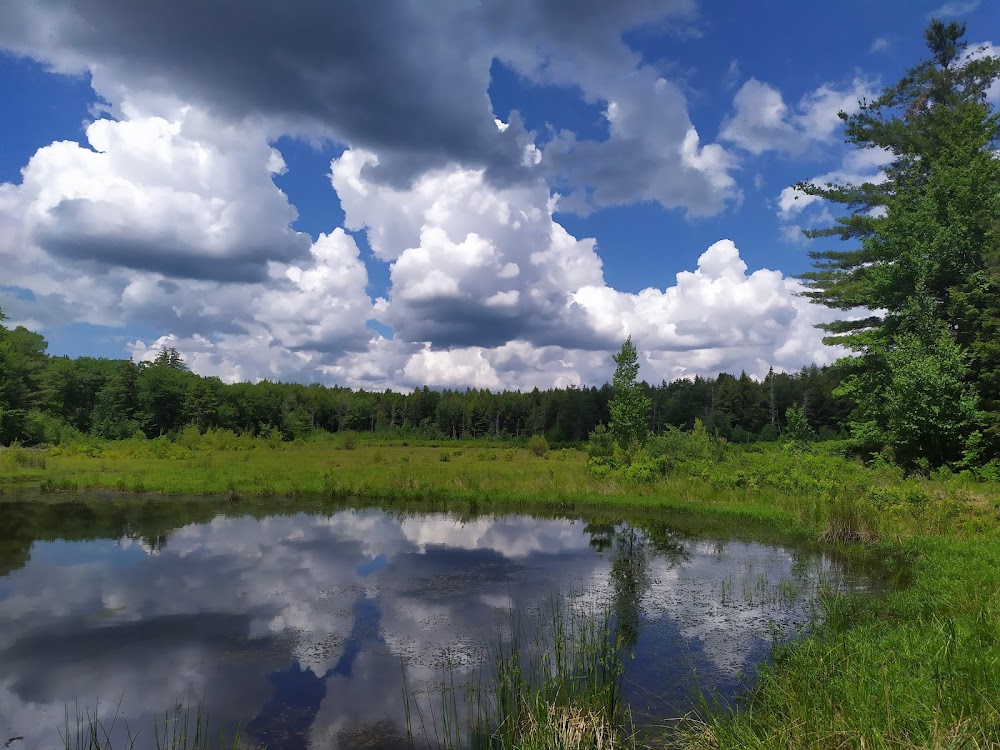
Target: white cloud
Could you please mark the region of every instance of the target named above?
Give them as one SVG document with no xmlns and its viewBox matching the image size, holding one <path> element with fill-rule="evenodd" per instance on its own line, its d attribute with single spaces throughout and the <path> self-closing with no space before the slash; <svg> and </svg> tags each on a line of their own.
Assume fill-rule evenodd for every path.
<svg viewBox="0 0 1000 750">
<path fill-rule="evenodd" d="M 135 358 L 150 359 L 163 346 L 176 346 L 196 371 L 229 379 L 322 380 L 371 389 L 435 386 L 526 389 L 603 383 L 609 376 L 609 354 L 627 334 L 634 337 L 644 356 L 643 376 L 650 380 L 741 369 L 762 377 L 772 365 L 781 370 L 831 361 L 837 351 L 824 348 L 814 327 L 827 313 L 797 296 L 798 284 L 771 270 L 748 271 L 732 241 L 717 242 L 703 254 L 695 271 L 678 273 L 675 286 L 627 295 L 606 285 L 594 240 L 573 238 L 552 216 L 557 203 L 543 183 L 499 187 L 488 184 L 482 171 L 455 167 L 430 172 L 408 187 L 393 187 L 368 179 L 364 167 L 377 157 L 350 149 L 331 164 L 331 179 L 340 196 L 349 228 L 366 231 L 376 255 L 391 265 L 389 295 L 373 304 L 363 291 L 368 278 L 353 239 L 341 228 L 319 238 L 306 261 L 269 264 L 267 280 L 251 284 L 190 281 L 180 285 L 158 274 L 134 271 L 117 296 L 124 320 L 155 320 L 170 333 L 151 341 L 133 341 L 129 348 Z M 365 332 L 364 321 L 373 316 L 396 329 L 393 339 Z M 857 156 L 858 167 L 878 159 Z"/>
<path fill-rule="evenodd" d="M 879 36 L 872 41 L 869 51 L 870 53 L 875 54 L 887 52 L 891 46 L 891 42 L 887 37 Z"/>
<path fill-rule="evenodd" d="M 3 294 L 3 306 L 17 318 L 45 328 L 68 320 L 111 326 L 148 325 L 165 333 L 153 342 L 132 342 L 130 353 L 147 359 L 158 346 L 181 344 L 195 370 L 231 379 L 303 376 L 333 350 L 337 355 L 364 346 L 370 336 L 364 324 L 372 316 L 372 303 L 365 292 L 367 272 L 353 238 L 338 228 L 314 242 L 288 227 L 296 213 L 271 178 L 286 167 L 281 156 L 251 122 L 237 127 L 218 122 L 193 108 L 168 102 L 160 115 L 124 105 L 127 120 L 97 120 L 86 129 L 91 150 L 67 141 L 40 148 L 22 171 L 22 183 L 0 185 L 0 258 L 17 290 Z"/>
<path fill-rule="evenodd" d="M 603 284 L 602 264 L 593 240 L 573 238 L 553 218 L 554 202 L 544 182 L 497 187 L 489 184 L 483 171 L 455 167 L 429 172 L 407 188 L 392 187 L 367 180 L 363 167 L 375 161 L 375 156 L 350 150 L 331 164 L 331 175 L 351 230 L 366 229 L 369 242 L 377 256 L 390 262 L 391 287 L 387 303 L 378 313 L 379 319 L 394 328 L 404 342 L 430 342 L 437 348 L 496 345 L 519 338 L 542 343 L 565 343 L 573 317 L 567 306 L 571 293 L 585 284 Z"/>
<path fill-rule="evenodd" d="M 777 212 L 782 234 L 787 241 L 800 243 L 804 240 L 802 233 L 803 224 L 809 228 L 817 228 L 834 223 L 834 215 L 821 197 L 807 194 L 792 185 L 781 190 L 777 203 Z M 818 185 L 858 185 L 866 183 L 879 184 L 885 180 L 884 168 L 895 158 L 892 152 L 879 148 L 849 150 L 844 156 L 838 169 L 812 178 L 807 182 Z"/>
<path fill-rule="evenodd" d="M 116 115 L 125 90 L 159 103 L 176 96 L 233 121 L 261 120 L 272 136 L 289 133 L 323 137 L 381 154 L 375 170 L 387 182 L 402 183 L 452 163 L 486 170 L 500 180 L 531 180 L 540 172 L 559 182 L 559 189 L 580 191 L 589 206 L 602 206 L 652 199 L 695 215 L 715 214 L 739 196 L 729 172 L 734 164 L 718 144 L 704 144 L 688 117 L 687 101 L 679 85 L 663 77 L 625 42 L 626 32 L 644 26 L 676 29 L 697 19 L 696 0 L 626 0 L 575 7 L 521 0 L 489 0 L 469 6 L 443 4 L 430 13 L 419 3 L 363 3 L 345 8 L 321 3 L 291 10 L 265 0 L 246 0 L 246 13 L 235 19 L 218 2 L 203 2 L 185 10 L 167 2 L 140 14 L 114 0 L 94 0 L 86 4 L 0 6 L 0 46 L 34 58 L 62 72 L 86 73 Z M 606 107 L 612 131 L 609 140 L 576 141 L 566 132 L 546 156 L 514 116 L 498 129 L 489 96 L 491 68 L 498 60 L 532 81 L 572 88 L 589 103 Z"/>
<path fill-rule="evenodd" d="M 762 378 L 771 365 L 778 369 L 794 369 L 799 361 L 831 362 L 838 352 L 824 346 L 814 324 L 829 319 L 829 312 L 796 295 L 803 290 L 799 283 L 775 271 L 759 270 L 750 274 L 735 245 L 729 240 L 720 240 L 703 253 L 694 272 L 679 272 L 674 286 L 663 289 L 647 289 L 633 296 L 606 288 L 586 288 L 577 293 L 576 301 L 586 310 L 589 322 L 597 329 L 619 339 L 631 334 L 659 377 L 669 378 L 688 375 L 743 370 Z"/>
<path fill-rule="evenodd" d="M 990 42 L 986 42 L 975 45 L 970 45 L 970 51 L 966 58 L 970 60 L 979 59 L 985 57 L 1000 57 L 1000 47 Z M 993 84 L 987 91 L 987 100 L 996 107 L 1000 105 L 1000 80 L 996 80 Z"/>
<path fill-rule="evenodd" d="M 249 279 L 264 276 L 268 260 L 286 260 L 305 254 L 310 238 L 289 228 L 297 213 L 270 178 L 285 169 L 283 159 L 268 144 L 264 134 L 250 123 L 227 125 L 187 106 L 170 113 L 171 120 L 123 104 L 124 120 L 98 119 L 85 128 L 89 149 L 69 141 L 57 142 L 38 150 L 24 169 L 18 191 L 22 203 L 25 240 L 55 256 L 105 265 L 152 271 L 179 278 Z"/>
<path fill-rule="evenodd" d="M 855 79 L 849 89 L 841 90 L 829 84 L 824 84 L 815 90 L 804 95 L 794 109 L 787 105 L 781 93 L 769 84 L 750 78 L 734 96 L 733 110 L 723 122 L 719 140 L 727 141 L 753 154 L 774 151 L 790 154 L 801 154 L 814 144 L 830 141 L 840 125 L 839 112 L 856 113 L 861 100 L 872 95 L 871 83 L 862 79 Z"/>
<path fill-rule="evenodd" d="M 714 215 L 730 203 L 740 201 L 741 195 L 731 173 L 736 167 L 736 159 L 719 144 L 704 143 L 688 117 L 686 99 L 679 85 L 659 76 L 650 68 L 642 67 L 626 75 L 583 83 L 585 96 L 606 102 L 604 113 L 610 136 L 604 141 L 581 140 L 571 131 L 560 131 L 544 148 L 542 166 L 556 186 L 566 185 L 578 191 L 561 208 L 583 213 L 596 208 L 652 200 L 667 208 L 683 208 L 689 216 Z"/>
<path fill-rule="evenodd" d="M 607 286 L 594 239 L 573 237 L 554 217 L 561 200 L 542 179 L 494 185 L 485 169 L 456 164 L 427 171 L 407 185 L 387 184 L 375 172 L 381 157 L 367 150 L 349 149 L 331 164 L 331 180 L 345 212 L 345 228 L 333 228 L 314 242 L 289 227 L 296 213 L 271 178 L 286 168 L 263 126 L 250 120 L 230 124 L 173 98 L 146 93 L 132 100 L 123 88 L 116 119 L 100 119 L 86 129 L 90 149 L 66 141 L 41 148 L 25 167 L 21 185 L 0 185 L 0 254 L 18 286 L 36 297 L 16 300 L 17 313 L 46 325 L 69 319 L 116 326 L 149 325 L 162 334 L 128 344 L 136 359 L 150 359 L 163 346 L 177 346 L 195 371 L 231 380 L 316 380 L 368 387 L 430 385 L 528 388 L 602 383 L 609 377 L 608 353 L 630 332 L 643 348 L 649 380 L 728 367 L 763 375 L 769 366 L 792 367 L 829 358 L 805 321 L 813 320 L 790 281 L 769 270 L 748 274 L 734 244 L 717 243 L 702 256 L 698 270 L 678 275 L 676 286 L 627 295 Z M 607 95 L 611 140 L 584 149 L 641 141 L 646 155 L 652 150 L 679 169 L 648 185 L 648 196 L 698 213 L 732 192 L 731 158 L 718 144 L 701 145 L 677 86 L 643 68 L 625 83 L 604 81 L 594 67 L 592 96 Z M 378 259 L 389 264 L 391 287 L 375 304 L 366 294 L 367 270 L 349 230 L 364 230 Z M 824 113 L 836 104 L 835 91 L 821 88 L 811 96 L 795 123 L 813 138 L 824 134 Z M 370 333 L 364 325 L 373 317 L 395 329 L 393 339 Z M 588 198 L 600 203 L 633 200 L 623 193 Z M 655 124 L 647 121 L 651 106 L 663 116 Z M 684 191 L 703 194 L 698 199 L 678 198 Z M 548 144 L 543 161 L 562 146 Z"/>
<path fill-rule="evenodd" d="M 936 8 L 926 15 L 928 19 L 935 18 L 943 18 L 968 15 L 978 9 L 982 0 L 952 0 Z"/>
</svg>

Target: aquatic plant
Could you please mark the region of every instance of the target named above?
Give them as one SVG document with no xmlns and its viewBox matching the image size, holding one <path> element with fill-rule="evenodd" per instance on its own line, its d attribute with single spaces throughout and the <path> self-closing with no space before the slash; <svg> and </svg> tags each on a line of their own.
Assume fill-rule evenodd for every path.
<svg viewBox="0 0 1000 750">
<path fill-rule="evenodd" d="M 164 712 L 162 720 L 155 721 L 151 729 L 155 750 L 247 750 L 241 738 L 238 726 L 229 731 L 213 728 L 202 705 L 178 704 L 172 709 Z M 119 722 L 122 697 L 109 719 L 101 719 L 99 704 L 92 709 L 76 707 L 72 718 L 67 705 L 64 729 L 61 734 L 64 750 L 134 750 L 142 730 L 135 730 L 122 720 L 119 730 Z"/>
<path fill-rule="evenodd" d="M 546 619 L 532 622 L 511 610 L 506 627 L 489 651 L 487 664 L 462 685 L 456 681 L 454 665 L 446 665 L 440 694 L 424 703 L 403 684 L 407 707 L 407 731 L 411 746 L 452 750 L 488 748 L 494 750 L 613 750 L 635 746 L 635 736 L 629 711 L 622 699 L 625 645 L 610 613 L 583 612 L 566 604 L 552 602 Z"/>
</svg>

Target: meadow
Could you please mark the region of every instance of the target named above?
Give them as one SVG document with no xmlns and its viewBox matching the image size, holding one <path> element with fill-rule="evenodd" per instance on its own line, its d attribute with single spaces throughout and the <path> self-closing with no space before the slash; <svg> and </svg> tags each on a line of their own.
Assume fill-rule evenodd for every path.
<svg viewBox="0 0 1000 750">
<path fill-rule="evenodd" d="M 393 507 L 439 507 L 462 511 L 633 512 L 733 536 L 778 537 L 887 561 L 898 574 L 897 586 L 878 596 L 825 595 L 809 637 L 775 644 L 772 662 L 738 711 L 730 712 L 706 695 L 703 711 L 670 722 L 656 742 L 687 748 L 1000 748 L 1000 484 L 987 477 L 947 472 L 906 476 L 898 467 L 879 461 L 867 465 L 844 455 L 838 443 L 711 444 L 707 450 L 679 448 L 666 458 L 664 474 L 638 481 L 591 471 L 585 450 L 484 442 L 371 441 L 350 433 L 291 443 L 229 434 L 182 432 L 172 440 L 83 441 L 42 450 L 13 447 L 0 453 L 0 500 L 32 496 L 39 502 L 81 491 L 105 491 L 105 502 L 129 502 L 132 494 L 154 504 L 159 495 L 211 495 L 232 511 L 265 499 L 269 505 L 364 503 Z"/>
</svg>

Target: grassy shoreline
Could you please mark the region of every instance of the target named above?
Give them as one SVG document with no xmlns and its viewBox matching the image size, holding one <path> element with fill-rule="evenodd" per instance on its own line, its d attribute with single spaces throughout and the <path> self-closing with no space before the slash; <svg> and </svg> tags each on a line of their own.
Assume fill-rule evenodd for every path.
<svg viewBox="0 0 1000 750">
<path fill-rule="evenodd" d="M 772 666 L 765 667 L 752 696 L 736 714 L 709 712 L 681 723 L 669 741 L 689 748 L 1000 748 L 1000 486 L 949 474 L 907 478 L 891 465 L 868 467 L 841 457 L 827 446 L 771 446 L 749 449 L 729 448 L 711 457 L 685 462 L 654 483 L 636 484 L 592 477 L 580 452 L 565 449 L 540 456 L 520 448 L 455 443 L 433 446 L 288 444 L 243 451 L 191 448 L 178 451 L 165 441 L 125 441 L 101 446 L 88 452 L 7 450 L 0 454 L 0 502 L 26 497 L 64 499 L 64 492 L 105 491 L 127 503 L 132 494 L 155 504 L 154 494 L 210 496 L 237 508 L 257 503 L 324 508 L 346 503 L 465 512 L 522 511 L 638 513 L 731 534 L 800 540 L 855 554 L 872 554 L 909 560 L 909 586 L 877 598 L 835 597 L 825 603 L 825 622 L 807 638 L 777 649 Z"/>
</svg>

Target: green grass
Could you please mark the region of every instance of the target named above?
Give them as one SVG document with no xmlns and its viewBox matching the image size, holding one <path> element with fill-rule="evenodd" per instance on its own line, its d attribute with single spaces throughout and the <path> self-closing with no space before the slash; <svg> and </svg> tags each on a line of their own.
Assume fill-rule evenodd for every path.
<svg viewBox="0 0 1000 750">
<path fill-rule="evenodd" d="M 443 748 L 449 750 L 611 750 L 637 747 L 629 711 L 622 701 L 625 643 L 614 630 L 610 613 L 578 612 L 553 601 L 546 620 L 529 621 L 512 610 L 508 627 L 493 645 L 485 670 L 475 674 L 465 685 L 456 685 L 453 672 L 446 671 L 444 685 L 436 701 L 407 694 L 407 730 L 411 746 Z"/>
<path fill-rule="evenodd" d="M 913 544 L 912 584 L 883 597 L 867 599 L 830 594 L 819 599 L 821 618 L 816 630 L 809 638 L 778 647 L 747 701 L 732 715 L 706 701 L 707 710 L 683 723 L 675 746 L 687 748 L 941 748 L 995 748 L 1000 740 L 1000 615 L 996 599 L 1000 577 L 1000 547 L 994 542 L 924 540 Z"/>
<path fill-rule="evenodd" d="M 463 512 L 516 511 L 643 516 L 709 534 L 792 540 L 906 563 L 906 586 L 876 597 L 827 597 L 811 635 L 775 649 L 774 660 L 736 711 L 727 711 L 707 698 L 705 710 L 673 725 L 661 742 L 689 748 L 1000 748 L 1000 490 L 1000 486 L 945 472 L 928 477 L 906 477 L 892 465 L 866 466 L 837 454 L 837 445 L 729 447 L 673 461 L 669 475 L 646 484 L 596 477 L 587 470 L 585 453 L 568 449 L 537 456 L 525 449 L 489 444 L 404 445 L 357 440 L 270 446 L 251 441 L 239 449 L 182 445 L 162 439 L 33 452 L 18 448 L 0 452 L 0 489 L 9 500 L 33 496 L 37 505 L 68 490 L 109 490 L 117 503 L 139 491 L 152 516 L 159 501 L 156 494 L 216 496 L 220 509 L 334 507 L 338 503 L 373 504 L 402 509 L 448 509 Z M 23 559 L 23 544 L 0 556 Z"/>
</svg>

